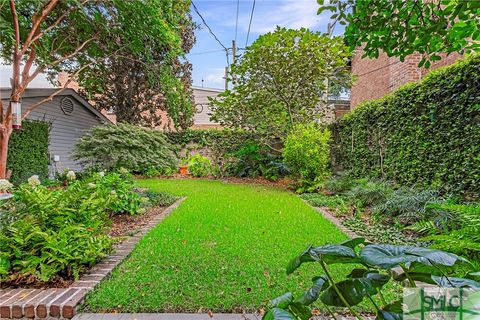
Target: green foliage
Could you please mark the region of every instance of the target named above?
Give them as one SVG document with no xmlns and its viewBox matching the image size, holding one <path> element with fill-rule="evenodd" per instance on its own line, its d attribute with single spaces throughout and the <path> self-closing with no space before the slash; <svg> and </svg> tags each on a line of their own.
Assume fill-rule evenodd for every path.
<svg viewBox="0 0 480 320">
<path fill-rule="evenodd" d="M 101 178 L 93 177 L 91 186 L 103 190 L 104 193 L 110 193 L 114 195 L 113 200 L 109 203 L 108 209 L 111 213 L 116 214 L 126 213 L 132 215 L 139 213 L 142 204 L 140 195 L 134 191 L 135 184 L 133 180 L 130 176 L 123 175 L 119 173 L 110 173 Z"/>
<path fill-rule="evenodd" d="M 480 114 L 480 56 L 476 56 L 445 68 L 432 71 L 422 82 L 406 85 L 383 99 L 365 102 L 336 123 L 332 128 L 333 141 L 332 146 L 334 165 L 347 170 L 355 177 L 383 178 L 404 186 L 413 186 L 419 189 L 437 189 L 442 193 L 449 193 L 475 198 L 480 194 L 480 167 L 478 154 L 480 154 L 480 128 L 478 121 Z"/>
<path fill-rule="evenodd" d="M 399 1 L 366 1 L 344 0 L 317 0 L 321 6 L 318 13 L 328 10 L 333 12 L 332 18 L 342 24 L 348 24 L 345 31 L 345 41 L 354 49 L 361 45 L 368 57 L 378 57 L 381 50 L 391 56 L 398 56 L 402 61 L 405 57 L 414 52 L 421 52 L 424 56 L 419 65 L 429 67 L 431 61 L 440 60 L 439 52 L 450 53 L 454 52 L 467 53 L 480 50 L 480 30 L 478 17 L 480 16 L 480 3 L 475 1 L 439 0 L 425 1 L 421 0 Z"/>
<path fill-rule="evenodd" d="M 106 212 L 114 197 L 100 189 L 90 187 L 87 182 L 75 181 L 64 189 L 50 190 L 42 186 L 21 185 L 15 192 L 7 214 L 11 214 L 13 218 L 0 224 L 0 260 L 9 262 L 3 265 L 2 278 L 17 283 L 22 283 L 36 279 L 40 281 L 49 281 L 58 276 L 69 278 L 78 278 L 79 273 L 94 264 L 108 253 L 113 242 L 105 233 L 107 222 L 107 216 Z"/>
<path fill-rule="evenodd" d="M 10 147 L 8 151 L 8 169 L 12 170 L 12 175 L 10 181 L 15 184 L 19 184 L 25 182 L 31 175 L 38 175 L 41 179 L 45 179 L 48 175 L 49 153 L 48 151 L 50 124 L 42 121 L 23 121 L 21 130 L 13 130 L 9 143 Z"/>
<path fill-rule="evenodd" d="M 379 204 L 385 202 L 392 191 L 392 188 L 385 182 L 376 182 L 370 181 L 366 179 L 359 179 L 355 181 L 355 185 L 349 190 L 345 192 L 346 197 L 350 199 L 356 207 L 360 208 L 364 208 Z"/>
<path fill-rule="evenodd" d="M 290 169 L 293 176 L 298 179 L 300 187 L 313 187 L 324 180 L 330 174 L 329 167 L 329 161 L 330 149 L 329 145 L 331 133 L 328 129 L 321 130 L 315 123 L 304 125 L 299 125 L 295 126 L 286 138 L 283 154 L 284 160 Z"/>
<path fill-rule="evenodd" d="M 169 193 L 161 192 L 148 191 L 142 194 L 142 195 L 149 199 L 149 203 L 153 206 L 160 206 L 164 207 L 169 206 L 179 199 L 180 198 Z"/>
<path fill-rule="evenodd" d="M 323 121 L 334 111 L 327 107 L 319 108 L 322 97 L 326 91 L 326 79 L 333 85 L 348 86 L 350 82 L 350 75 L 347 69 L 346 61 L 349 57 L 349 53 L 340 37 L 332 38 L 304 28 L 298 30 L 288 29 L 278 27 L 274 32 L 270 32 L 260 36 L 236 61 L 231 67 L 230 78 L 234 85 L 235 90 L 227 90 L 211 101 L 213 108 L 212 118 L 228 128 L 242 129 L 260 135 L 259 143 L 268 146 L 274 137 L 283 140 L 294 125 L 314 121 Z"/>
<path fill-rule="evenodd" d="M 172 148 L 163 134 L 156 130 L 144 128 L 127 124 L 119 124 L 115 125 L 102 125 L 93 128 L 77 142 L 74 157 L 80 160 L 86 165 L 90 167 L 96 167 L 109 170 L 114 169 L 118 169 L 122 167 L 136 173 L 142 173 L 153 168 L 160 171 L 176 167 L 176 160 Z"/>
<path fill-rule="evenodd" d="M 479 203 L 463 205 L 446 203 L 447 204 L 436 204 L 434 208 L 448 212 L 456 217 L 455 222 L 443 225 L 448 229 L 433 228 L 424 224 L 426 233 L 433 234 L 424 238 L 426 240 L 433 241 L 432 247 L 465 255 L 475 260 L 480 261 L 480 207 Z M 421 225 L 417 223 L 416 227 L 417 231 Z"/>
<path fill-rule="evenodd" d="M 334 212 L 339 215 L 346 215 L 350 212 L 350 208 L 346 200 L 342 197 L 338 195 L 333 195 L 331 196 L 320 193 L 304 193 L 299 196 L 306 201 L 311 205 L 317 207 L 326 207 Z"/>
<path fill-rule="evenodd" d="M 365 238 L 355 238 L 341 243 L 316 247 L 310 246 L 287 265 L 287 274 L 291 274 L 304 263 L 318 263 L 323 274 L 312 279 L 314 285 L 301 296 L 296 299 L 290 292 L 270 301 L 268 311 L 264 314 L 263 319 L 281 320 L 292 319 L 309 320 L 312 315 L 309 305 L 317 300 L 335 318 L 331 308 L 346 307 L 358 319 L 363 319 L 353 307 L 365 300 L 373 302 L 377 319 L 401 319 L 402 310 L 400 301 L 386 301 L 382 292 L 387 284 L 391 282 L 401 283 L 407 278 L 411 287 L 416 287 L 415 280 L 443 288 L 460 287 L 476 289 L 480 288 L 480 283 L 469 279 L 455 278 L 450 275 L 463 266 L 468 266 L 468 261 L 454 254 L 438 250 L 409 246 L 369 244 L 364 245 Z M 332 264 L 353 264 L 351 271 L 344 280 L 338 280 L 338 273 L 333 278 L 329 270 Z M 392 276 L 392 269 L 400 267 L 403 271 L 402 275 Z"/>
<path fill-rule="evenodd" d="M 203 156 L 199 154 L 195 154 L 188 159 L 188 169 L 189 173 L 193 175 L 195 177 L 204 177 L 210 175 L 212 172 L 212 166 L 210 161 L 207 157 L 203 157 Z"/>
</svg>

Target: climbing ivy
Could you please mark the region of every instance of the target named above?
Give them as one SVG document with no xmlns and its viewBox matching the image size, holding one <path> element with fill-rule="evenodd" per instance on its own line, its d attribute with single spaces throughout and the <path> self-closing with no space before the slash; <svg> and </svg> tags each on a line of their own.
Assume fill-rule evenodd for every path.
<svg viewBox="0 0 480 320">
<path fill-rule="evenodd" d="M 10 138 L 10 147 L 8 153 L 8 169 L 12 171 L 12 175 L 10 179 L 12 183 L 17 184 L 24 182 L 32 175 L 37 175 L 42 179 L 48 177 L 48 172 L 49 156 L 48 151 L 50 124 L 42 121 L 23 121 L 21 130 L 14 130 Z"/>
<path fill-rule="evenodd" d="M 332 126 L 333 140 L 332 149 L 334 166 L 351 172 L 353 176 L 360 177 L 385 178 L 403 185 L 436 188 L 445 193 L 457 194 L 470 198 L 478 198 L 480 194 L 480 56 L 477 55 L 448 67 L 431 72 L 423 81 L 406 85 L 382 99 L 369 101 L 362 104 Z"/>
</svg>

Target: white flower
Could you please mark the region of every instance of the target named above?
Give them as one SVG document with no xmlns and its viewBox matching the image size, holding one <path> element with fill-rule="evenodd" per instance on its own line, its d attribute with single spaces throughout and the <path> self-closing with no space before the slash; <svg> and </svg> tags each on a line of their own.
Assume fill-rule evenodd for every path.
<svg viewBox="0 0 480 320">
<path fill-rule="evenodd" d="M 104 177 L 105 176 L 105 172 L 103 171 L 102 171 L 98 172 L 98 173 L 100 177 Z"/>
<path fill-rule="evenodd" d="M 88 185 L 88 189 L 89 188 L 91 189 L 96 188 L 96 184 L 94 183 L 89 183 Z"/>
<path fill-rule="evenodd" d="M 12 188 L 13 187 L 13 183 L 12 185 L 8 180 L 4 179 L 0 179 L 0 191 L 6 191 Z"/>
<path fill-rule="evenodd" d="M 32 175 L 27 181 L 30 186 L 35 187 L 41 184 L 40 180 L 38 175 Z"/>
<path fill-rule="evenodd" d="M 75 172 L 70 170 L 70 171 L 67 172 L 66 177 L 68 180 L 72 181 L 76 179 L 76 175 Z"/>
<path fill-rule="evenodd" d="M 142 208 L 138 209 L 137 213 L 140 214 L 145 214 L 146 213 L 146 209 L 145 208 Z"/>
</svg>

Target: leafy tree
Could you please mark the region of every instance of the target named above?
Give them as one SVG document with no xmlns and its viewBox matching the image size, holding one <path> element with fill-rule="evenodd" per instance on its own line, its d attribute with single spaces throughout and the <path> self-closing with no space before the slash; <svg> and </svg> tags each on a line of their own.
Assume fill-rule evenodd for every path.
<svg viewBox="0 0 480 320">
<path fill-rule="evenodd" d="M 20 118 L 25 119 L 33 109 L 46 102 L 50 101 L 73 81 L 77 81 L 82 87 L 91 88 L 104 80 L 92 71 L 97 70 L 96 65 L 108 65 L 109 60 L 125 55 L 147 63 L 157 59 L 155 48 L 162 45 L 173 55 L 181 53 L 181 38 L 176 24 L 178 11 L 170 10 L 178 1 L 170 0 L 155 1 L 151 0 L 128 1 L 118 0 L 46 0 L 42 1 L 32 0 L 15 1 L 11 0 L 0 0 L 0 57 L 13 66 L 10 101 L 8 106 L 0 105 L 0 178 L 5 178 L 8 147 L 8 143 L 12 130 L 12 123 L 17 124 Z M 16 102 L 20 102 L 26 88 L 39 74 L 46 73 L 53 80 L 61 70 L 68 74 L 68 79 L 59 90 L 42 100 L 31 105 L 22 112 L 14 112 Z M 180 80 L 176 79 L 175 73 L 165 74 L 164 80 L 173 83 Z"/>
<path fill-rule="evenodd" d="M 405 0 L 330 0 L 327 5 L 326 0 L 317 0 L 321 6 L 317 13 L 327 10 L 333 12 L 332 17 L 337 22 L 346 25 L 345 40 L 353 48 L 364 45 L 364 53 L 370 57 L 378 57 L 381 49 L 389 56 L 398 56 L 402 61 L 407 55 L 417 52 L 424 54 L 424 59 L 420 61 L 420 66 L 430 67 L 430 62 L 441 59 L 440 53 L 464 52 L 468 53 L 480 50 L 480 1 L 448 0 Z"/>
<path fill-rule="evenodd" d="M 296 30 L 277 27 L 275 31 L 260 36 L 231 67 L 231 74 L 230 79 L 233 83 L 233 89 L 227 90 L 216 99 L 212 99 L 213 109 L 213 119 L 230 128 L 239 128 L 258 133 L 266 144 L 274 138 L 284 139 L 292 127 L 296 124 L 323 120 L 327 110 L 321 107 L 321 103 L 327 92 L 327 79 L 330 85 L 339 84 L 346 87 L 350 82 L 350 77 L 346 63 L 349 53 L 341 38 L 331 39 L 325 35 L 305 29 Z"/>
<path fill-rule="evenodd" d="M 158 17 L 158 23 L 166 22 L 177 26 L 180 39 L 180 46 L 177 42 L 159 41 L 155 38 L 145 40 L 150 48 L 151 56 L 139 56 L 133 52 L 125 52 L 95 65 L 89 72 L 85 74 L 83 83 L 87 85 L 82 92 L 92 99 L 97 110 L 111 112 L 116 115 L 116 121 L 151 127 L 156 127 L 162 125 L 168 128 L 172 127 L 185 129 L 191 126 L 194 112 L 193 101 L 193 93 L 191 89 L 191 64 L 184 58 L 184 54 L 189 52 L 195 42 L 194 27 L 189 10 L 190 1 L 164 1 L 160 3 L 162 10 Z M 160 110 L 167 114 L 168 118 L 162 117 Z M 120 42 L 125 41 L 119 37 Z"/>
</svg>

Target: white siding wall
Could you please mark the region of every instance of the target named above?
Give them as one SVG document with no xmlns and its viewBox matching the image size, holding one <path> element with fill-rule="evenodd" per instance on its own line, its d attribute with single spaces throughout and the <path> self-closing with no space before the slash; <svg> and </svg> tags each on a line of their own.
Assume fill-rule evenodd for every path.
<svg viewBox="0 0 480 320">
<path fill-rule="evenodd" d="M 217 123 L 210 120 L 211 109 L 209 105 L 208 97 L 216 97 L 222 91 L 220 90 L 209 89 L 203 88 L 197 88 L 193 88 L 194 98 L 196 106 L 197 111 L 194 116 L 194 125 L 218 125 Z"/>
</svg>

